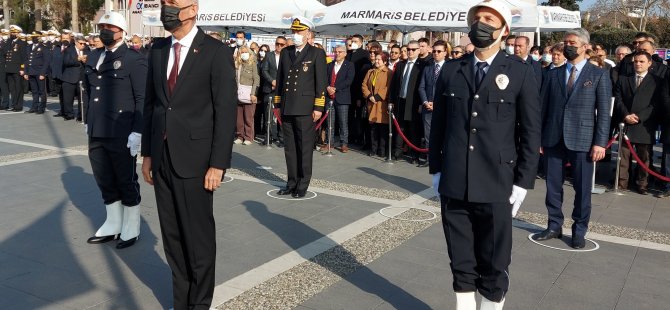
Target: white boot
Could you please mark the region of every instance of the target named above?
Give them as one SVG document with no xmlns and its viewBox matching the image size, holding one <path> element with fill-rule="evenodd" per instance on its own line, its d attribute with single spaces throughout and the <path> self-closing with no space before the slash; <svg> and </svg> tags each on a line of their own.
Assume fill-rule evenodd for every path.
<svg viewBox="0 0 670 310">
<path fill-rule="evenodd" d="M 117 239 L 119 234 L 121 233 L 123 213 L 123 207 L 120 201 L 116 201 L 106 206 L 106 219 L 102 226 L 99 228 L 93 237 L 89 238 L 87 242 L 96 244 L 98 243 L 102 243 Z"/>
<path fill-rule="evenodd" d="M 480 310 L 502 310 L 504 305 L 505 300 L 504 298 L 499 302 L 493 302 L 482 296 L 480 308 Z"/>
<path fill-rule="evenodd" d="M 476 310 L 476 305 L 475 292 L 460 292 L 462 293 L 457 292 L 456 295 L 456 310 Z"/>
<path fill-rule="evenodd" d="M 129 207 L 124 205 L 123 218 L 123 223 L 121 231 L 121 241 L 116 245 L 117 249 L 121 249 L 133 245 L 139 236 L 140 230 L 140 205 Z"/>
</svg>

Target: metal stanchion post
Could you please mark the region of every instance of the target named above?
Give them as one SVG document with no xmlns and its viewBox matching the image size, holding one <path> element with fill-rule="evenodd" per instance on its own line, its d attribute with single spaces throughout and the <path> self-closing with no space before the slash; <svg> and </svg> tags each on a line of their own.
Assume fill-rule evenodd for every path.
<svg viewBox="0 0 670 310">
<path fill-rule="evenodd" d="M 268 95 L 267 100 L 267 105 L 266 118 L 267 122 L 266 131 L 266 149 L 271 149 L 271 135 L 270 137 L 272 123 L 273 113 L 273 104 L 272 95 Z"/>
<path fill-rule="evenodd" d="M 624 123 L 619 123 L 618 149 L 617 153 L 616 168 L 614 184 L 614 190 L 615 194 L 619 195 L 623 195 L 623 193 L 619 192 L 619 176 L 620 172 L 621 154 L 623 146 L 624 127 Z"/>
<path fill-rule="evenodd" d="M 388 147 L 388 156 L 385 162 L 389 164 L 393 164 L 392 155 L 393 140 L 392 127 L 393 118 L 392 112 L 392 108 L 393 106 L 390 102 L 387 106 L 388 113 L 389 117 L 388 139 L 387 143 Z"/>
<path fill-rule="evenodd" d="M 327 152 L 323 154 L 323 155 L 331 157 L 333 156 L 332 150 L 333 128 L 334 124 L 333 122 L 334 104 L 333 100 L 329 100 L 328 109 L 328 113 L 327 113 L 329 116 L 327 120 L 328 122 L 328 130 L 327 137 L 328 141 L 327 148 Z"/>
<path fill-rule="evenodd" d="M 81 101 L 81 105 L 82 111 L 81 110 L 82 122 L 84 124 L 86 124 L 85 113 L 85 108 L 86 102 L 84 101 L 83 94 L 83 82 L 81 81 L 79 81 L 79 86 L 80 96 L 79 100 Z"/>
</svg>

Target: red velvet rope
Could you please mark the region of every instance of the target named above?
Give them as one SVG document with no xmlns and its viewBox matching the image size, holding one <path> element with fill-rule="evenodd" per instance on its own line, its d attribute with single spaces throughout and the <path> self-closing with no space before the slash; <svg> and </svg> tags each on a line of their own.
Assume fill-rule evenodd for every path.
<svg viewBox="0 0 670 310">
<path fill-rule="evenodd" d="M 606 149 L 610 148 L 612 145 L 617 139 L 619 135 L 618 133 L 606 144 L 608 145 L 604 148 Z"/>
<path fill-rule="evenodd" d="M 414 150 L 421 153 L 427 153 L 429 149 L 419 148 L 417 147 L 410 142 L 406 137 L 402 131 L 396 119 L 394 114 L 391 114 L 395 127 L 400 136 L 407 145 Z"/>
<path fill-rule="evenodd" d="M 318 131 L 320 127 L 321 127 L 323 123 L 326 119 L 328 117 L 329 113 L 327 110 L 324 116 L 323 114 L 323 118 L 322 116 L 319 122 L 315 127 L 315 131 Z"/>
<path fill-rule="evenodd" d="M 276 117 L 279 124 L 281 127 L 282 123 L 281 118 L 279 114 L 279 108 L 273 108 L 272 110 L 275 117 Z"/>
<path fill-rule="evenodd" d="M 634 150 L 634 149 L 627 136 L 625 135 L 624 134 L 624 138 L 629 149 L 634 158 L 638 163 L 639 166 L 641 167 L 650 174 L 661 180 L 665 182 L 670 182 L 670 178 L 668 178 L 658 174 L 645 165 L 640 159 L 639 157 Z"/>
</svg>

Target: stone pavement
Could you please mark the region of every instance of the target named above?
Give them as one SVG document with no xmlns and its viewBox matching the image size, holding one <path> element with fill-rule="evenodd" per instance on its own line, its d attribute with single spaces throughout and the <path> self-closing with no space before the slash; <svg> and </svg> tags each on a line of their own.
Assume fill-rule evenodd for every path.
<svg viewBox="0 0 670 310">
<path fill-rule="evenodd" d="M 446 246 L 439 218 L 439 206 L 434 198 L 426 168 L 418 168 L 402 161 L 390 165 L 355 151 L 328 157 L 315 153 L 314 180 L 310 188 L 317 196 L 307 200 L 280 200 L 268 196 L 282 184 L 285 173 L 282 149 L 254 145 L 234 147 L 233 169 L 228 171 L 225 183 L 214 195 L 218 250 L 214 307 L 221 309 L 452 309 L 454 304 Z M 114 244 L 90 245 L 85 241 L 105 219 L 105 211 L 86 156 L 86 138 L 81 124 L 46 115 L 0 112 L 0 258 L 0 303 L 2 309 L 168 309 L 171 305 L 170 271 L 164 257 L 153 191 L 142 182 L 142 231 L 136 246 L 116 251 Z M 515 221 L 511 284 L 505 309 L 665 309 L 670 302 L 667 292 L 670 281 L 670 201 L 628 192 L 621 197 L 610 192 L 593 196 L 592 230 L 588 237 L 599 245 L 587 244 L 587 252 L 571 252 L 544 247 L 528 240 L 528 235 L 545 228 L 544 183 L 539 179 Z M 546 244 L 561 249 L 569 249 L 567 237 Z M 600 182 L 605 183 L 610 166 L 600 165 Z M 572 201 L 572 189 L 566 183 L 565 202 Z M 56 108 L 51 97 L 48 108 Z"/>
</svg>

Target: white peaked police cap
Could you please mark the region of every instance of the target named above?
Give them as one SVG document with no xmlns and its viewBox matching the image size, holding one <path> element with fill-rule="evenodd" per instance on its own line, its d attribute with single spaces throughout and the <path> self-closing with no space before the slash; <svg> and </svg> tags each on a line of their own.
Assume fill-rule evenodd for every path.
<svg viewBox="0 0 670 310">
<path fill-rule="evenodd" d="M 512 30 L 511 29 L 512 16 L 510 8 L 503 2 L 498 0 L 486 0 L 479 3 L 470 8 L 467 15 L 467 24 L 469 28 L 472 25 L 473 17 L 477 10 L 481 7 L 487 7 L 492 9 L 499 13 L 502 17 L 508 30 Z"/>
<path fill-rule="evenodd" d="M 106 12 L 105 14 L 101 16 L 100 21 L 99 19 L 98 24 L 106 24 L 113 25 L 120 28 L 125 32 L 127 32 L 127 23 L 125 17 L 121 14 L 117 12 Z"/>
</svg>

